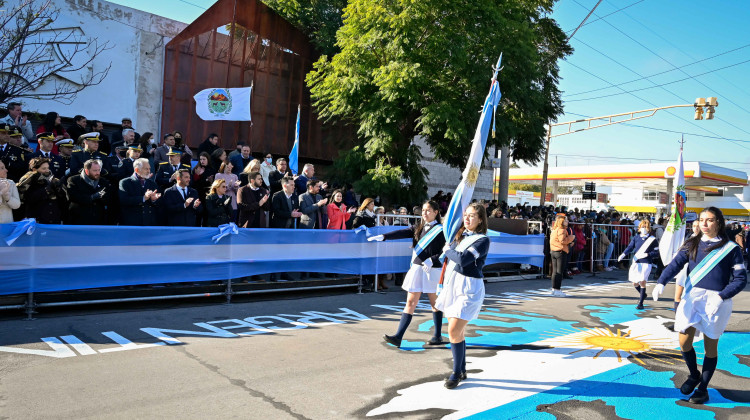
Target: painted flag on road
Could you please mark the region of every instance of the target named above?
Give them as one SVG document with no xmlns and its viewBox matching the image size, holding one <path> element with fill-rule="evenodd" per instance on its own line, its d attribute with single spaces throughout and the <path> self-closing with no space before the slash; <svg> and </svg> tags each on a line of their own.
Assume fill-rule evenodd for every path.
<svg viewBox="0 0 750 420">
<path fill-rule="evenodd" d="M 252 87 L 245 88 L 215 88 L 205 89 L 197 93 L 194 97 L 196 104 L 196 113 L 202 120 L 251 121 L 251 110 L 250 103 L 251 99 Z"/>
<path fill-rule="evenodd" d="M 289 168 L 292 172 L 294 176 L 298 174 L 298 160 L 299 148 L 300 126 L 300 107 L 298 104 L 298 111 L 296 123 L 295 140 L 291 151 L 289 157 Z"/>
<path fill-rule="evenodd" d="M 450 203 L 443 223 L 446 240 L 450 243 L 462 224 L 463 213 L 470 202 L 479 175 L 491 123 L 494 131 L 494 115 L 501 96 L 497 75 L 500 69 L 502 57 L 501 53 L 494 71 L 489 93 L 484 103 L 478 126 L 475 133 L 469 158 L 460 183 L 457 187 Z"/>
<path fill-rule="evenodd" d="M 684 177 L 682 149 L 681 149 L 676 166 L 669 166 L 666 171 L 666 176 L 675 178 L 673 183 L 675 191 L 670 217 L 665 230 L 659 244 L 660 257 L 665 267 L 672 260 L 683 243 L 685 234 L 686 225 L 685 221 L 686 205 L 685 180 Z"/>
</svg>

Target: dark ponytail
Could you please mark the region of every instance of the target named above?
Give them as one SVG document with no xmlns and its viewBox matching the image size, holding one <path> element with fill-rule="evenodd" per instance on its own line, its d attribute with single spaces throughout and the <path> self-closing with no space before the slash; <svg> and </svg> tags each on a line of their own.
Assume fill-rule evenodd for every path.
<svg viewBox="0 0 750 420">
<path fill-rule="evenodd" d="M 426 204 L 430 206 L 436 213 L 436 218 L 435 220 L 439 223 L 441 223 L 440 207 L 434 200 L 429 200 L 424 202 L 422 206 Z M 420 234 L 421 233 L 425 225 L 424 219 L 420 217 L 420 221 L 415 229 L 414 234 L 414 240 L 418 242 Z"/>
</svg>

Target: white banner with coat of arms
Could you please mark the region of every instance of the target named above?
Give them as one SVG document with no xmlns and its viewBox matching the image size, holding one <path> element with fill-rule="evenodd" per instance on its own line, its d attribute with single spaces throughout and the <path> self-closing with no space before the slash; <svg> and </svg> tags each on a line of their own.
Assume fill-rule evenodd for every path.
<svg viewBox="0 0 750 420">
<path fill-rule="evenodd" d="M 215 88 L 205 89 L 201 91 L 194 96 L 196 103 L 196 114 L 203 120 L 251 121 L 251 115 L 250 104 L 252 87 L 245 88 Z"/>
</svg>

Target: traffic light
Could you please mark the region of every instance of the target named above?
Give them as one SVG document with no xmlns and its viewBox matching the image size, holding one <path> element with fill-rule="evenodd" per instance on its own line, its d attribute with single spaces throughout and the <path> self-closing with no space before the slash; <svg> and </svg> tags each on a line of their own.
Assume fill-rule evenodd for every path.
<svg viewBox="0 0 750 420">
<path fill-rule="evenodd" d="M 703 107 L 706 106 L 706 102 L 705 98 L 696 98 L 694 105 L 695 109 L 695 113 L 694 118 L 696 120 L 703 120 Z"/>
<path fill-rule="evenodd" d="M 705 115 L 706 120 L 712 120 L 714 117 L 715 111 L 715 107 L 718 106 L 718 102 L 716 97 L 708 97 L 707 100 L 706 113 L 706 117 Z"/>
</svg>

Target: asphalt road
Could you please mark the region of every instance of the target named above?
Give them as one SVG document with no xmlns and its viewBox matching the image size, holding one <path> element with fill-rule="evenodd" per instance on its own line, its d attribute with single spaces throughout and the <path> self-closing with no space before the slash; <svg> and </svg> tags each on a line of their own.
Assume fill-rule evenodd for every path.
<svg viewBox="0 0 750 420">
<path fill-rule="evenodd" d="M 447 418 L 641 419 L 750 418 L 750 299 L 745 291 L 734 299 L 734 314 L 720 344 L 719 367 L 711 384 L 709 405 L 693 407 L 676 388 L 685 378 L 687 371 L 676 349 L 676 334 L 669 329 L 673 321 L 671 285 L 660 302 L 647 301 L 646 311 L 635 310 L 636 294 L 621 271 L 593 277 L 582 274 L 564 282 L 569 298 L 547 297 L 548 279 L 488 283 L 484 312 L 469 326 L 467 341 L 469 379 L 450 391 L 441 386 L 452 365 L 450 348 L 424 345 L 431 335 L 432 316 L 425 304 L 417 311 L 401 350 L 383 343 L 381 336 L 396 330 L 406 293 L 391 287 L 387 293 L 351 294 L 218 304 L 175 303 L 75 309 L 43 313 L 34 321 L 22 320 L 19 314 L 3 313 L 0 322 L 0 419 L 79 418 L 231 418 L 256 419 Z M 699 364 L 703 345 L 698 341 Z"/>
</svg>

